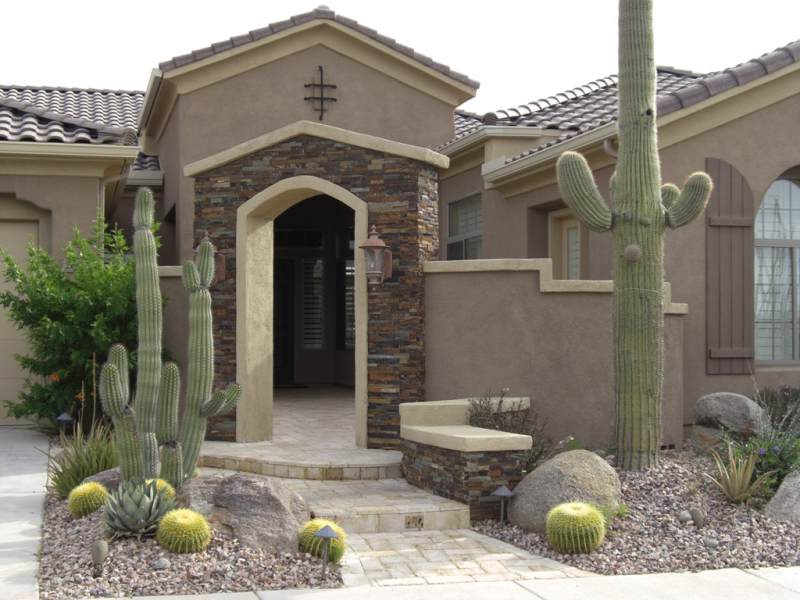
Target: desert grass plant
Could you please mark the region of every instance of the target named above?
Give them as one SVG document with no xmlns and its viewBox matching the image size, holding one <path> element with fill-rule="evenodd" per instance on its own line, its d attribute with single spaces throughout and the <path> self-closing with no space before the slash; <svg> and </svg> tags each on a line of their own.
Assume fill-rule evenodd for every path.
<svg viewBox="0 0 800 600">
<path fill-rule="evenodd" d="M 175 553 L 194 553 L 203 551 L 209 545 L 212 536 L 210 526 L 204 517 L 197 512 L 185 508 L 170 511 L 162 518 L 158 526 L 156 537 L 159 544 L 168 551 Z"/>
<path fill-rule="evenodd" d="M 708 478 L 719 488 L 729 501 L 735 504 L 745 503 L 752 497 L 760 493 L 764 488 L 772 472 L 770 471 L 756 477 L 756 464 L 758 460 L 758 453 L 752 453 L 748 455 L 737 455 L 733 444 L 729 442 L 727 446 L 727 456 L 724 460 L 717 451 L 711 452 L 717 469 L 716 477 L 706 474 Z"/>
<path fill-rule="evenodd" d="M 97 482 L 88 482 L 75 487 L 69 494 L 67 504 L 68 510 L 73 518 L 78 519 L 82 518 L 98 510 L 105 505 L 109 497 L 108 490 L 101 484 Z"/>
<path fill-rule="evenodd" d="M 309 521 L 301 528 L 300 535 L 300 549 L 305 552 L 317 557 L 322 557 L 324 553 L 325 540 L 314 535 L 326 526 L 330 526 L 337 535 L 336 538 L 331 539 L 328 554 L 328 561 L 335 564 L 340 562 L 344 554 L 346 547 L 346 536 L 345 532 L 339 525 L 332 521 L 320 518 L 316 518 Z"/>
<path fill-rule="evenodd" d="M 522 399 L 507 399 L 508 389 L 504 387 L 499 394 L 494 394 L 491 390 L 479 397 L 471 399 L 468 414 L 468 421 L 471 426 L 487 429 L 532 436 L 532 448 L 525 452 L 524 471 L 529 472 L 543 461 L 552 456 L 555 448 L 546 437 L 544 433 L 546 423 L 536 411 L 532 399 L 529 406 L 525 407 Z"/>
<path fill-rule="evenodd" d="M 788 386 L 783 386 L 779 388 L 757 388 L 753 400 L 763 408 L 767 418 L 768 429 L 776 433 L 800 436 L 800 388 Z"/>
<path fill-rule="evenodd" d="M 102 423 L 96 423 L 85 436 L 81 423 L 76 423 L 71 436 L 67 436 L 63 431 L 60 435 L 60 441 L 61 451 L 48 455 L 48 468 L 51 484 L 60 498 L 65 499 L 73 489 L 82 483 L 84 479 L 105 470 L 113 468 L 117 465 L 117 461 L 114 443 L 110 428 Z"/>
<path fill-rule="evenodd" d="M 589 504 L 581 502 L 570 502 L 555 506 L 548 513 L 546 519 L 546 535 L 549 545 L 558 552 L 564 554 L 588 554 L 594 551 L 601 545 L 605 538 L 606 528 L 606 519 L 601 510 Z"/>
</svg>

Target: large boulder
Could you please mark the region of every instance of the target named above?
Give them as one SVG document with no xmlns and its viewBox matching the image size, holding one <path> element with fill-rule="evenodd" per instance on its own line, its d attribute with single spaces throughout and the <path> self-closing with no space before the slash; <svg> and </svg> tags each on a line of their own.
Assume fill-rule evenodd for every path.
<svg viewBox="0 0 800 600">
<path fill-rule="evenodd" d="M 83 480 L 84 483 L 89 482 L 95 482 L 100 483 L 106 487 L 110 493 L 118 488 L 121 479 L 119 468 L 112 468 L 88 477 Z"/>
<path fill-rule="evenodd" d="M 603 509 L 613 512 L 618 509 L 621 495 L 621 484 L 616 471 L 603 459 L 596 454 L 586 450 L 572 450 L 560 454 L 542 464 L 526 476 L 516 487 L 508 511 L 509 520 L 524 529 L 544 532 L 546 515 L 555 505 L 572 501 L 582 501 L 594 504 Z"/>
<path fill-rule="evenodd" d="M 698 425 L 725 430 L 738 435 L 747 436 L 762 433 L 767 420 L 764 410 L 753 400 L 743 395 L 729 392 L 718 392 L 703 396 L 697 400 L 695 411 L 695 420 Z"/>
<path fill-rule="evenodd" d="M 277 479 L 238 473 L 230 476 L 216 476 L 195 478 L 184 483 L 179 494 L 179 502 L 203 514 L 213 526 L 230 532 L 245 546 L 272 552 L 297 552 L 299 545 L 298 530 L 310 517 L 308 506 L 304 499 Z"/>
<path fill-rule="evenodd" d="M 787 521 L 795 523 L 800 523 L 800 471 L 795 471 L 786 476 L 774 496 L 767 504 L 764 509 L 764 514 L 770 518 L 783 521 Z"/>
</svg>

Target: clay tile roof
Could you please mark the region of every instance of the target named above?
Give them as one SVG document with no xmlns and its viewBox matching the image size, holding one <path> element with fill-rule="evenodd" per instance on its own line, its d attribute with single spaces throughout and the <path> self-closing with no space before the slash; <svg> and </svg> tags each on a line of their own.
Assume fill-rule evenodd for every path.
<svg viewBox="0 0 800 600">
<path fill-rule="evenodd" d="M 160 63 L 159 68 L 163 73 L 197 61 L 212 55 L 265 38 L 287 29 L 315 20 L 330 20 L 349 28 L 368 37 L 429 67 L 455 80 L 474 88 L 478 88 L 479 83 L 460 73 L 454 71 L 448 67 L 397 42 L 393 39 L 383 35 L 372 29 L 360 24 L 356 21 L 337 14 L 326 6 L 320 6 L 312 11 L 294 16 L 289 19 L 271 24 L 265 27 L 253 30 L 246 34 L 233 37 L 187 54 L 181 55 Z"/>
<path fill-rule="evenodd" d="M 144 96 L 143 92 L 136 91 L 0 85 L 0 141 L 20 141 L 136 145 L 136 123 L 141 110 Z"/>
<path fill-rule="evenodd" d="M 617 117 L 617 77 L 612 75 L 558 95 L 516 107 L 490 113 L 499 125 L 510 125 L 531 126 L 562 131 L 558 137 L 506 160 L 507 164 L 563 142 L 580 134 L 615 121 Z M 800 39 L 759 57 L 719 72 L 704 74 L 699 74 L 670 67 L 657 67 L 657 115 L 663 116 L 698 103 L 723 92 L 750 82 L 800 61 Z"/>
<path fill-rule="evenodd" d="M 131 168 L 131 171 L 146 172 L 151 171 L 156 172 L 160 171 L 160 164 L 158 156 L 150 155 L 139 153 Z"/>
</svg>

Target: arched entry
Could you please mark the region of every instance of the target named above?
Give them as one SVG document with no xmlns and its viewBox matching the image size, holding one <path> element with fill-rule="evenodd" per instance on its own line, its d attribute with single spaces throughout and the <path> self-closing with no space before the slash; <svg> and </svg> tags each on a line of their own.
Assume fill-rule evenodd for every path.
<svg viewBox="0 0 800 600">
<path fill-rule="evenodd" d="M 366 240 L 368 215 L 366 203 L 347 190 L 326 180 L 312 176 L 297 176 L 281 180 L 244 202 L 237 210 L 236 227 L 236 343 L 237 378 L 244 389 L 237 409 L 236 440 L 240 442 L 271 440 L 273 431 L 274 294 L 274 272 L 275 220 L 288 209 L 311 197 L 325 195 L 339 201 L 354 211 L 354 245 L 356 249 Z M 355 338 L 354 367 L 356 446 L 367 447 L 367 288 L 363 253 L 356 251 L 354 255 L 355 277 Z"/>
</svg>

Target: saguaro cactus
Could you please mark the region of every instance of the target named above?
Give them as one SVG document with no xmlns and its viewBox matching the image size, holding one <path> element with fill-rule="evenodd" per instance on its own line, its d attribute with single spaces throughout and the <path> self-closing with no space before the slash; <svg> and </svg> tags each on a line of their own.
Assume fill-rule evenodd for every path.
<svg viewBox="0 0 800 600">
<path fill-rule="evenodd" d="M 657 464 L 661 430 L 661 404 L 663 373 L 663 240 L 666 227 L 677 228 L 690 222 L 704 210 L 712 187 L 710 176 L 701 172 L 690 174 L 682 191 L 672 184 L 661 185 L 656 124 L 656 71 L 654 57 L 652 23 L 652 0 L 619 0 L 618 155 L 616 169 L 611 181 L 612 209 L 607 206 L 597 188 L 586 160 L 576 152 L 564 152 L 557 162 L 558 182 L 563 198 L 591 231 L 612 231 L 614 255 L 614 356 L 617 409 L 617 463 L 623 469 L 645 469 Z"/>
<path fill-rule="evenodd" d="M 180 379 L 177 364 L 169 362 L 162 366 L 161 357 L 162 322 L 162 304 L 159 286 L 155 241 L 152 234 L 153 214 L 153 198 L 150 189 L 140 188 L 136 197 L 134 215 L 134 247 L 138 328 L 138 358 L 137 381 L 134 405 L 129 404 L 128 354 L 124 346 L 117 344 L 111 347 L 108 360 L 101 371 L 100 394 L 104 410 L 112 417 L 122 478 L 126 480 L 161 477 L 177 488 L 194 472 L 205 430 L 207 417 L 227 412 L 234 407 L 240 395 L 240 387 L 234 383 L 224 391 L 211 392 L 214 373 L 211 298 L 208 289 L 214 277 L 214 247 L 206 237 L 199 246 L 197 263 L 188 260 L 183 269 L 184 284 L 190 295 L 189 332 L 189 382 L 186 408 L 182 425 L 178 426 L 178 408 L 180 392 Z"/>
</svg>

